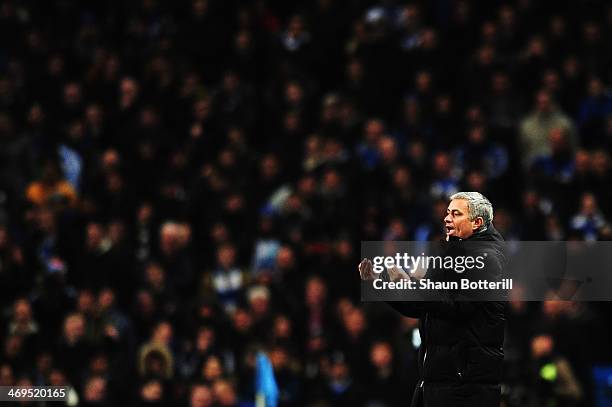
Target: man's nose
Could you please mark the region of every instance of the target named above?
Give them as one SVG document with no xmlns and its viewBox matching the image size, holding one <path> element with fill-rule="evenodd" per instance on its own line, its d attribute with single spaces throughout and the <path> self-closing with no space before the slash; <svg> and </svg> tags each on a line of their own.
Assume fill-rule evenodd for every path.
<svg viewBox="0 0 612 407">
<path fill-rule="evenodd" d="M 452 221 L 450 215 L 451 214 L 447 214 L 444 219 L 444 222 L 447 223 L 451 223 Z"/>
</svg>

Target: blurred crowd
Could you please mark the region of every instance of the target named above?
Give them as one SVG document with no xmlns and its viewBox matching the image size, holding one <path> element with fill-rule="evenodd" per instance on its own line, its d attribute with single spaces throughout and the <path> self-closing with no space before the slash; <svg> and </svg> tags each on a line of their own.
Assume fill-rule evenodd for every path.
<svg viewBox="0 0 612 407">
<path fill-rule="evenodd" d="M 494 203 L 496 228 L 509 240 L 610 240 L 612 212 L 612 7 L 608 1 L 324 0 L 205 0 L 109 2 L 104 0 L 0 1 L 0 299 L 1 311 L 0 384 L 72 385 L 72 404 L 109 406 L 122 405 L 246 406 L 254 403 L 254 353 L 264 349 L 270 357 L 280 392 L 280 405 L 408 405 L 416 378 L 417 321 L 400 317 L 383 304 L 360 303 L 357 267 L 361 240 L 432 240 L 440 237 L 448 196 L 460 190 L 479 190 Z M 508 307 L 504 406 L 595 406 L 597 394 L 591 368 L 611 362 L 608 304 L 550 300 L 539 303 L 511 302 Z"/>
</svg>

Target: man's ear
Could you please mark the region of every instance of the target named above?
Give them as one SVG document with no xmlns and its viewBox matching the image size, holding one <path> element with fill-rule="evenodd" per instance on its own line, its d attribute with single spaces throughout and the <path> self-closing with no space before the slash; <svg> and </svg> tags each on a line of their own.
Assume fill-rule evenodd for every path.
<svg viewBox="0 0 612 407">
<path fill-rule="evenodd" d="M 482 217 L 478 217 L 474 220 L 473 229 L 473 230 L 477 230 L 477 229 L 481 228 L 484 223 L 483 219 Z"/>
</svg>

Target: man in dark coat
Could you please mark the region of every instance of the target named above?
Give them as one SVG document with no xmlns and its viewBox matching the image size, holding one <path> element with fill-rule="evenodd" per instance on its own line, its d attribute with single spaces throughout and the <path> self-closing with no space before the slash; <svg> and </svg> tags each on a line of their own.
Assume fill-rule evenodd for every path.
<svg viewBox="0 0 612 407">
<path fill-rule="evenodd" d="M 500 381 L 502 372 L 505 319 L 504 311 L 505 307 L 504 294 L 495 296 L 494 300 L 483 301 L 482 292 L 471 291 L 461 292 L 440 292 L 435 301 L 387 302 L 403 315 L 420 319 L 419 325 L 422 342 L 419 352 L 419 371 L 420 379 L 413 397 L 412 407 L 498 407 L 500 403 Z M 492 225 L 493 209 L 488 199 L 478 192 L 462 192 L 452 196 L 444 221 L 446 229 L 446 238 L 442 244 L 442 256 L 455 256 L 459 253 L 475 255 L 484 253 L 486 281 L 501 281 L 505 260 L 503 239 Z M 365 258 L 360 264 L 359 268 L 362 279 L 367 280 L 374 278 L 371 261 Z M 448 273 L 448 270 L 429 270 L 424 278 L 440 280 L 439 273 Z M 395 269 L 392 274 L 401 274 L 405 278 L 411 278 L 401 270 Z M 452 273 L 446 275 L 453 279 Z"/>
</svg>

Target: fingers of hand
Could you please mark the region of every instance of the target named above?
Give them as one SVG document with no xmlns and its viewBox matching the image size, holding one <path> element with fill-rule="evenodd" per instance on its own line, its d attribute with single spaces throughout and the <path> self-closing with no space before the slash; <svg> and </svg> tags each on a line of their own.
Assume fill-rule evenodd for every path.
<svg viewBox="0 0 612 407">
<path fill-rule="evenodd" d="M 359 270 L 361 278 L 365 280 L 371 278 L 372 274 L 372 264 L 370 260 L 366 258 L 364 259 L 363 259 L 359 265 Z"/>
</svg>

